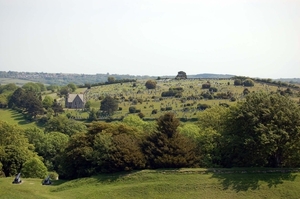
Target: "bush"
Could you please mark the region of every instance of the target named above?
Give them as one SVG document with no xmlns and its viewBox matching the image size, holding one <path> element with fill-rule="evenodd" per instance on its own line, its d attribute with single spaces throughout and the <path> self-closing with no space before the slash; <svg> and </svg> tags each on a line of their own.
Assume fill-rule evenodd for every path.
<svg viewBox="0 0 300 199">
<path fill-rule="evenodd" d="M 157 114 L 157 109 L 153 109 L 155 110 L 152 110 L 151 114 Z"/>
<path fill-rule="evenodd" d="M 209 88 L 209 91 L 212 92 L 217 92 L 219 90 L 217 88 L 213 87 Z"/>
<path fill-rule="evenodd" d="M 197 109 L 202 110 L 204 110 L 211 107 L 211 106 L 207 104 L 203 104 L 199 103 L 197 106 Z"/>
<path fill-rule="evenodd" d="M 254 84 L 253 80 L 249 79 L 246 79 L 243 83 L 244 87 L 245 86 L 251 87 L 255 85 Z"/>
<path fill-rule="evenodd" d="M 41 179 L 46 177 L 47 175 L 47 169 L 43 162 L 39 159 L 36 157 L 31 159 L 30 159 L 26 161 L 23 165 L 23 167 L 21 171 L 23 175 L 23 177 L 32 178 L 41 178 Z"/>
<path fill-rule="evenodd" d="M 234 85 L 237 86 L 242 85 L 242 81 L 239 79 L 235 79 L 234 81 Z"/>
<path fill-rule="evenodd" d="M 53 171 L 51 172 L 49 172 L 49 176 L 51 180 L 58 180 L 59 178 L 59 174 L 57 172 Z"/>
<path fill-rule="evenodd" d="M 148 80 L 145 84 L 146 88 L 149 89 L 155 89 L 156 87 L 157 82 L 154 80 Z"/>
<path fill-rule="evenodd" d="M 211 85 L 209 84 L 211 83 L 205 83 L 203 84 L 202 85 L 202 89 L 209 89 Z"/>
<path fill-rule="evenodd" d="M 129 113 L 135 113 L 136 111 L 136 107 L 132 106 L 130 107 L 129 108 Z"/>
</svg>

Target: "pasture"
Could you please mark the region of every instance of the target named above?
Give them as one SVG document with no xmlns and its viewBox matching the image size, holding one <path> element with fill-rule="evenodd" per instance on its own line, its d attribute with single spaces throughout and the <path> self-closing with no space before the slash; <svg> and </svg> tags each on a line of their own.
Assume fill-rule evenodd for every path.
<svg viewBox="0 0 300 199">
<path fill-rule="evenodd" d="M 10 124 L 17 125 L 20 127 L 26 129 L 24 128 L 36 127 L 36 123 L 34 122 L 30 122 L 27 120 L 26 119 L 23 114 L 17 112 L 17 111 L 9 109 L 0 109 L 0 120 L 3 121 L 4 121 Z"/>
<path fill-rule="evenodd" d="M 266 92 L 276 92 L 279 87 L 255 82 L 255 86 L 251 87 L 237 86 L 234 85 L 234 80 L 230 79 L 223 80 L 213 79 L 207 80 L 201 79 L 173 80 L 168 80 L 161 80 L 157 81 L 156 89 L 146 89 L 145 84 L 147 80 L 140 80 L 135 83 L 123 83 L 104 85 L 93 87 L 87 91 L 86 99 L 91 102 L 91 108 L 99 109 L 101 100 L 107 95 L 115 97 L 119 102 L 119 107 L 121 110 L 115 112 L 112 118 L 120 118 L 129 114 L 129 107 L 134 107 L 142 113 L 143 113 L 146 119 L 157 118 L 165 112 L 164 110 L 168 107 L 172 109 L 171 111 L 175 113 L 177 117 L 189 120 L 197 117 L 197 111 L 198 113 L 197 104 L 206 104 L 210 106 L 220 105 L 218 104 L 223 103 L 230 105 L 244 99 L 243 91 L 246 87 L 251 92 L 263 91 Z M 215 87 L 218 91 L 213 94 L 224 93 L 231 93 L 236 100 L 237 101 L 232 101 L 229 99 L 203 99 L 199 97 L 203 92 L 207 92 L 208 89 L 202 89 L 202 84 L 206 83 L 209 80 L 211 87 Z M 171 88 L 175 88 L 179 87 L 183 88 L 182 97 L 177 98 L 175 97 L 162 97 L 162 92 L 168 91 Z M 73 110 L 69 109 L 67 111 L 77 118 L 85 118 L 89 116 L 86 112 L 79 110 Z M 76 93 L 82 92 L 84 89 L 77 89 Z M 157 114 L 152 114 L 152 110 L 157 110 Z"/>
<path fill-rule="evenodd" d="M 220 198 L 224 199 L 241 198 L 270 198 L 274 199 L 279 198 L 285 198 L 294 199 L 299 198 L 300 192 L 300 180 L 298 171 L 290 172 L 280 169 L 274 172 L 274 169 L 232 169 L 200 169 L 187 169 L 149 170 L 135 171 L 127 173 L 102 174 L 88 178 L 84 178 L 68 181 L 59 180 L 53 181 L 53 185 L 47 186 L 41 184 L 42 179 L 20 178 L 24 181 L 20 184 L 12 184 L 13 177 L 4 178 L 0 178 L 0 198 L 18 199 L 35 198 L 62 198 L 66 199 L 71 198 L 110 198 L 114 199 L 135 198 L 158 198 L 169 199 L 184 198 L 191 199 L 196 198 L 215 199 Z"/>
</svg>

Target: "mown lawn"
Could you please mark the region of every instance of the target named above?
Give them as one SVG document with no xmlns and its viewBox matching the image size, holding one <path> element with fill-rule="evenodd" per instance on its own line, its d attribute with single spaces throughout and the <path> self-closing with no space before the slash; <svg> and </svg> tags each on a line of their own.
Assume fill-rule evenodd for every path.
<svg viewBox="0 0 300 199">
<path fill-rule="evenodd" d="M 14 125 L 18 125 L 22 128 L 26 128 L 35 127 L 37 126 L 35 122 L 31 122 L 27 121 L 23 115 L 14 110 L 8 109 L 0 109 L 0 120 L 8 123 Z"/>
<path fill-rule="evenodd" d="M 224 199 L 245 198 L 270 198 L 274 199 L 279 198 L 299 198 L 300 194 L 300 180 L 298 172 L 281 172 L 281 170 L 274 172 L 271 170 L 247 170 L 242 169 L 237 171 L 232 169 L 219 169 L 220 172 L 211 170 L 209 172 L 205 169 L 178 169 L 174 170 L 146 170 L 127 173 L 109 174 L 105 174 L 69 181 L 54 181 L 54 184 L 50 186 L 43 186 L 40 179 L 22 179 L 23 183 L 18 185 L 12 184 L 13 178 L 0 178 L 0 198 L 62 198 L 66 199 L 71 198 L 111 198 L 115 199 L 120 198 L 147 198 L 151 199 L 156 198 L 168 198 L 172 199 L 177 198 L 185 198 L 189 199 L 194 198 L 205 198 L 210 199 L 220 198 Z"/>
</svg>

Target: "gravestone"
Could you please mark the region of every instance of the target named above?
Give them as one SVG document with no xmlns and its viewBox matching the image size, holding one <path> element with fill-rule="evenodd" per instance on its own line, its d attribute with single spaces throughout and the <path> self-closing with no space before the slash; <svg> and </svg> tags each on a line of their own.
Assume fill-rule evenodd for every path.
<svg viewBox="0 0 300 199">
<path fill-rule="evenodd" d="M 15 177 L 14 181 L 11 183 L 16 184 L 20 184 L 22 181 L 20 178 L 21 173 L 18 173 Z"/>
</svg>

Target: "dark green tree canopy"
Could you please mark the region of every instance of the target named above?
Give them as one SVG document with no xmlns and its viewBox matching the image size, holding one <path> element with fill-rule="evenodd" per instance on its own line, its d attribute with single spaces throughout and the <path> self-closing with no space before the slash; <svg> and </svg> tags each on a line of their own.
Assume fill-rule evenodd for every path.
<svg viewBox="0 0 300 199">
<path fill-rule="evenodd" d="M 243 83 L 244 86 L 250 87 L 254 86 L 254 81 L 250 79 L 246 79 Z"/>
<path fill-rule="evenodd" d="M 296 102 L 279 94 L 270 94 L 260 92 L 256 93 L 249 93 L 246 97 L 246 101 L 238 103 L 237 106 L 232 106 L 226 118 L 223 136 L 224 138 L 223 142 L 224 146 L 223 162 L 224 166 L 270 166 L 274 167 L 283 166 L 290 166 L 299 165 L 300 161 L 299 151 L 300 141 L 300 109 Z"/>
<path fill-rule="evenodd" d="M 102 111 L 108 114 L 108 115 L 112 115 L 114 112 L 118 110 L 118 101 L 110 96 L 106 96 L 101 102 L 100 109 Z"/>
<path fill-rule="evenodd" d="M 177 131 L 177 127 L 179 126 L 179 121 L 173 113 L 167 113 L 160 117 L 157 122 L 157 129 L 158 130 L 146 137 L 142 144 L 142 149 L 144 153 L 147 160 L 148 167 L 153 168 L 171 168 L 188 167 L 195 166 L 198 160 L 195 151 L 195 143 Z"/>
<path fill-rule="evenodd" d="M 156 87 L 157 82 L 154 80 L 148 80 L 145 84 L 146 88 L 149 89 L 155 89 Z"/>
</svg>

